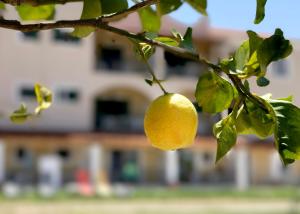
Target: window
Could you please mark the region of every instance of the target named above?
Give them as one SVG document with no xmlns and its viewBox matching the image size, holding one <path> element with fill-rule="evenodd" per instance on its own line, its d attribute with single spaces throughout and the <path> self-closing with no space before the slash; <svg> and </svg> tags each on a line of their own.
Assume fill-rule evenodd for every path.
<svg viewBox="0 0 300 214">
<path fill-rule="evenodd" d="M 200 65 L 190 60 L 177 56 L 172 53 L 165 51 L 164 53 L 164 57 L 166 61 L 167 67 L 167 74 L 170 75 L 177 75 L 184 76 L 182 75 L 191 76 L 199 76 L 200 72 L 205 69 Z"/>
<path fill-rule="evenodd" d="M 23 33 L 23 38 L 27 40 L 35 40 L 39 39 L 39 32 L 35 31 L 31 31 L 33 32 L 23 32 L 22 35 Z"/>
<path fill-rule="evenodd" d="M 98 130 L 113 132 L 114 131 L 121 131 L 128 130 L 130 126 L 129 122 L 129 109 L 128 102 L 124 101 L 112 100 L 96 100 L 95 107 L 95 129 Z"/>
<path fill-rule="evenodd" d="M 35 91 L 33 86 L 24 86 L 20 89 L 19 93 L 21 98 L 26 99 L 36 99 Z"/>
<path fill-rule="evenodd" d="M 31 152 L 25 148 L 21 147 L 20 147 L 16 149 L 15 152 L 14 158 L 17 164 L 22 166 L 23 167 L 28 167 L 32 166 L 33 161 L 33 157 Z"/>
<path fill-rule="evenodd" d="M 63 42 L 68 43 L 79 44 L 80 42 L 80 38 L 74 37 L 70 35 L 70 32 L 65 31 L 56 29 L 54 30 L 53 31 L 53 39 L 58 42 Z"/>
<path fill-rule="evenodd" d="M 289 73 L 288 64 L 287 60 L 278 60 L 280 61 L 273 62 L 272 65 L 272 73 L 275 75 L 273 76 L 282 77 L 287 76 Z"/>
<path fill-rule="evenodd" d="M 70 157 L 71 155 L 69 150 L 64 148 L 60 148 L 62 149 L 57 150 L 57 154 L 62 160 L 67 161 L 69 158 L 70 160 Z"/>
<path fill-rule="evenodd" d="M 97 69 L 101 69 L 118 70 L 122 70 L 123 58 L 123 54 L 121 49 L 117 47 L 101 47 L 97 49 L 96 57 L 97 57 L 96 61 L 96 65 Z"/>
<path fill-rule="evenodd" d="M 58 91 L 58 98 L 63 101 L 74 102 L 78 101 L 80 96 L 78 91 L 76 90 L 69 90 L 66 89 Z"/>
</svg>

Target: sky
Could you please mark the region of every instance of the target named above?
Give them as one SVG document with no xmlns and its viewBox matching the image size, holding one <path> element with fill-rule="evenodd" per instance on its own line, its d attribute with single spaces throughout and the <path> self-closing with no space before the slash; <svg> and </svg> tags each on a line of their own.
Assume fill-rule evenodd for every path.
<svg viewBox="0 0 300 214">
<path fill-rule="evenodd" d="M 273 33 L 276 28 L 281 28 L 284 32 L 286 37 L 293 38 L 300 38 L 300 0 L 268 0 L 266 7 L 266 15 L 264 20 L 258 25 L 253 24 L 256 8 L 256 0 L 208 0 L 208 9 L 207 9 L 209 16 L 210 24 L 215 27 L 245 30 L 252 30 L 265 33 Z M 172 13 L 171 16 L 184 23 L 191 25 L 200 20 L 202 16 L 185 3 L 180 9 Z"/>
</svg>

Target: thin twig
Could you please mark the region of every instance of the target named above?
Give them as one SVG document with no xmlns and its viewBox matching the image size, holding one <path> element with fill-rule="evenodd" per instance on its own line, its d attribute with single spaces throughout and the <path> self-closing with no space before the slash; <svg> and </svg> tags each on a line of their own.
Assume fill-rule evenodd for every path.
<svg viewBox="0 0 300 214">
<path fill-rule="evenodd" d="M 144 60 L 150 74 L 152 75 L 154 82 L 158 84 L 160 88 L 166 96 L 167 93 L 168 95 L 168 93 L 162 85 L 158 78 L 156 76 L 152 68 L 149 64 L 149 63 L 145 58 Z"/>
</svg>

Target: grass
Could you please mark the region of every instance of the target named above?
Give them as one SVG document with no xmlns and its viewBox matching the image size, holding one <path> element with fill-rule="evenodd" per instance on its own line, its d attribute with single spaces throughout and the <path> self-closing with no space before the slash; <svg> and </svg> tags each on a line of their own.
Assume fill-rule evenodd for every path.
<svg viewBox="0 0 300 214">
<path fill-rule="evenodd" d="M 245 191 L 239 191 L 234 188 L 230 187 L 203 187 L 199 186 L 195 187 L 191 186 L 191 187 L 164 188 L 160 187 L 144 188 L 138 188 L 134 193 L 132 197 L 135 198 L 235 198 L 256 199 L 260 198 L 271 199 L 283 199 L 300 198 L 300 188 L 295 188 L 294 186 L 274 187 L 267 186 L 257 187 L 251 188 Z"/>
<path fill-rule="evenodd" d="M 139 187 L 135 189 L 129 197 L 121 198 L 114 197 L 108 198 L 92 197 L 86 198 L 76 195 L 71 195 L 62 191 L 52 198 L 42 198 L 35 192 L 29 192 L 21 197 L 12 199 L 5 198 L 2 194 L 0 197 L 0 213 L 11 214 L 34 214 L 38 213 L 49 214 L 94 214 L 98 213 L 113 214 L 117 213 L 128 214 L 230 214 L 300 214 L 300 188 L 288 186 L 282 187 L 259 187 L 251 188 L 246 191 L 237 191 L 235 188 L 225 187 L 184 186 L 186 187 Z"/>
<path fill-rule="evenodd" d="M 257 200 L 258 199 L 273 200 L 280 199 L 300 201 L 300 188 L 293 186 L 286 186 L 274 187 L 266 186 L 256 187 L 252 187 L 247 190 L 243 191 L 239 191 L 233 187 L 215 187 L 193 186 L 169 187 L 163 187 L 157 186 L 153 187 L 149 186 L 141 187 L 132 188 L 133 190 L 130 195 L 121 198 L 124 200 L 153 199 L 179 199 L 183 198 L 188 199 L 224 199 L 228 198 L 233 199 L 245 199 L 249 200 L 253 199 Z M 44 198 L 40 197 L 38 193 L 33 191 L 29 191 L 16 198 L 7 198 L 2 194 L 0 194 L 0 202 L 3 201 L 22 200 L 25 201 L 65 201 L 72 200 L 76 199 L 85 201 L 92 200 L 116 200 L 120 198 L 115 196 L 107 198 L 102 198 L 99 196 L 85 197 L 78 195 L 71 194 L 64 191 L 60 191 L 54 196 L 50 198 Z"/>
</svg>

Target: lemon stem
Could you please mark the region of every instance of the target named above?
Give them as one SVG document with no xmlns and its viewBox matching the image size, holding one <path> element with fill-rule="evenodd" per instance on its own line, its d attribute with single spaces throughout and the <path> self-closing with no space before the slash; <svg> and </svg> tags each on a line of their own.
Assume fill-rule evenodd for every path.
<svg viewBox="0 0 300 214">
<path fill-rule="evenodd" d="M 144 60 L 146 64 L 147 68 L 149 72 L 153 78 L 153 82 L 157 83 L 158 84 L 160 88 L 163 92 L 165 95 L 169 93 L 164 89 L 164 88 L 161 83 L 156 76 L 153 70 L 148 61 L 148 59 L 147 61 L 144 57 Z"/>
</svg>

